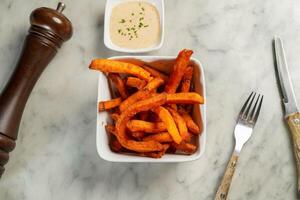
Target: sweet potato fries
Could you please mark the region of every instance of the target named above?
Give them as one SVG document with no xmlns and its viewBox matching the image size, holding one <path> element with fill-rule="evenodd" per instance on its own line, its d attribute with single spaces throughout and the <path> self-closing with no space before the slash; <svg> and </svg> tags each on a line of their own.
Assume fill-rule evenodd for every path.
<svg viewBox="0 0 300 200">
<path fill-rule="evenodd" d="M 189 155 L 194 153 L 198 147 L 196 138 L 201 134 L 198 125 L 194 122 L 189 109 L 192 105 L 203 104 L 204 100 L 202 96 L 194 91 L 190 91 L 193 86 L 193 66 L 190 61 L 193 51 L 185 49 L 179 53 L 172 70 L 170 74 L 166 74 L 156 69 L 152 68 L 150 64 L 137 65 L 125 62 L 105 59 L 96 59 L 91 62 L 89 68 L 105 73 L 116 90 L 116 94 L 114 99 L 99 102 L 98 112 L 108 111 L 113 123 L 105 126 L 110 139 L 110 146 L 113 152 L 134 153 L 139 156 L 145 156 L 155 158 L 159 158 L 168 153 L 177 153 Z"/>
</svg>

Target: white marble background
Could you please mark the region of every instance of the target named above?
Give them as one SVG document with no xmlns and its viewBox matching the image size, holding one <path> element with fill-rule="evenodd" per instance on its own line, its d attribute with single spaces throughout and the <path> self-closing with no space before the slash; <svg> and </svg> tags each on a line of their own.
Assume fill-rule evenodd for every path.
<svg viewBox="0 0 300 200">
<path fill-rule="evenodd" d="M 91 0 L 79 1 L 66 0 L 67 8 L 64 12 L 74 24 L 74 34 L 71 40 L 65 44 L 53 61 L 44 72 L 33 91 L 24 113 L 16 148 L 12 154 L 0 183 L 0 200 L 63 200 L 67 199 L 78 200 L 194 200 L 209 200 L 213 198 L 221 177 L 224 171 L 234 144 L 232 131 L 235 123 L 235 119 L 243 101 L 252 89 L 265 94 L 265 101 L 261 115 L 253 136 L 242 152 L 229 196 L 229 200 L 296 200 L 296 175 L 293 156 L 287 129 L 283 123 L 281 106 L 274 73 L 271 45 L 271 39 L 275 33 L 284 38 L 289 65 L 296 92 L 300 101 L 300 59 L 300 1 L 292 0 L 228 0 L 224 1 L 214 0 L 166 0 L 166 33 L 165 42 L 162 49 L 150 54 L 157 55 L 176 55 L 181 48 L 192 48 L 195 52 L 195 56 L 203 62 L 206 74 L 208 111 L 207 148 L 203 157 L 197 161 L 179 164 L 139 164 L 111 163 L 101 160 L 96 153 L 95 136 L 95 109 L 97 90 L 97 73 L 88 70 L 89 61 L 95 57 L 107 57 L 120 54 L 106 49 L 103 44 L 103 28 L 104 0 Z M 21 45 L 29 26 L 28 16 L 33 9 L 41 6 L 56 7 L 57 1 L 23 0 L 0 0 L 0 90 L 2 90 L 12 71 L 21 49 Z"/>
</svg>

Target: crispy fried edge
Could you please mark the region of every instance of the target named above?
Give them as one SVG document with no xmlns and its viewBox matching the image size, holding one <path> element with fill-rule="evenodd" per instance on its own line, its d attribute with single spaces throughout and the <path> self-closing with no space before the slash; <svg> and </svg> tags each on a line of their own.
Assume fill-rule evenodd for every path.
<svg viewBox="0 0 300 200">
<path fill-rule="evenodd" d="M 135 87 L 133 88 L 141 89 L 146 86 L 147 82 L 146 81 L 139 78 L 133 77 L 127 77 L 126 81 L 126 85 L 130 87 Z"/>
<path fill-rule="evenodd" d="M 165 148 L 161 151 L 157 152 L 148 152 L 140 154 L 142 156 L 144 156 L 152 158 L 161 158 L 166 152 L 170 146 L 170 144 L 163 144 L 163 148 Z"/>
<path fill-rule="evenodd" d="M 193 74 L 193 66 L 188 66 L 185 70 L 184 74 L 182 78 L 180 91 L 183 92 L 189 92 L 190 90 L 191 82 Z"/>
<path fill-rule="evenodd" d="M 145 65 L 141 66 L 147 71 L 154 77 L 158 77 L 164 80 L 165 83 L 167 83 L 169 78 L 168 77 L 167 75 L 163 74 L 164 73 L 157 71 L 159 70 L 156 70 L 150 66 Z"/>
<path fill-rule="evenodd" d="M 141 140 L 144 138 L 145 134 L 146 133 L 142 132 L 138 131 L 139 132 L 130 132 L 130 135 L 134 138 L 140 141 Z"/>
<path fill-rule="evenodd" d="M 120 105 L 122 101 L 123 100 L 119 97 L 117 98 L 105 101 L 100 101 L 98 104 L 98 110 L 99 112 L 111 109 L 116 107 Z"/>
<path fill-rule="evenodd" d="M 179 144 L 173 143 L 172 142 L 172 146 L 173 146 L 178 150 L 185 153 L 190 154 L 196 153 L 194 152 L 197 150 L 197 146 L 194 145 L 189 143 L 183 142 Z"/>
<path fill-rule="evenodd" d="M 173 142 L 173 140 L 171 136 L 168 132 L 161 132 L 163 133 L 159 133 L 151 135 L 145 136 L 143 139 L 143 141 L 150 141 L 152 140 L 163 143 L 168 142 Z"/>
<path fill-rule="evenodd" d="M 128 97 L 128 93 L 123 80 L 122 79 L 119 74 L 113 73 L 109 73 L 108 76 L 112 82 L 113 82 L 119 93 L 122 98 L 122 99 L 126 99 Z"/>
<path fill-rule="evenodd" d="M 117 152 L 121 152 L 122 150 L 122 146 L 116 138 L 115 135 L 116 131 L 115 133 L 115 127 L 113 125 L 109 124 L 108 123 L 105 127 L 106 131 L 110 134 L 111 134 L 110 136 L 109 145 L 112 151 Z"/>
<path fill-rule="evenodd" d="M 182 108 L 181 108 L 178 110 L 182 117 L 185 121 L 189 131 L 192 133 L 196 135 L 199 135 L 200 133 L 200 129 L 197 124 L 193 121 L 192 117 Z"/>
</svg>

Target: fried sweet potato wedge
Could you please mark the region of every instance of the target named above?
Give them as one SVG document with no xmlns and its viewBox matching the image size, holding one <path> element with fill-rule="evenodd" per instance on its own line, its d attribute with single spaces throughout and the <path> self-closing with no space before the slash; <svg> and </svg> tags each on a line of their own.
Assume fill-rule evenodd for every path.
<svg viewBox="0 0 300 200">
<path fill-rule="evenodd" d="M 146 81 L 139 78 L 133 77 L 128 77 L 126 81 L 126 85 L 130 87 L 135 87 L 133 88 L 141 89 L 146 86 L 147 82 Z"/>
<path fill-rule="evenodd" d="M 197 124 L 193 121 L 192 117 L 183 109 L 181 109 L 183 108 L 179 109 L 179 113 L 180 113 L 182 117 L 185 121 L 189 131 L 194 134 L 197 135 L 201 134 L 200 133 L 200 129 Z"/>
<path fill-rule="evenodd" d="M 175 64 L 171 73 L 167 84 L 165 88 L 165 92 L 170 93 L 175 93 L 181 81 L 185 71 L 190 61 L 190 58 L 193 53 L 193 51 L 191 50 L 183 49 L 178 55 L 176 59 Z"/>
<path fill-rule="evenodd" d="M 141 140 L 144 138 L 145 134 L 144 132 L 132 132 L 130 133 L 132 137 L 140 141 Z"/>
<path fill-rule="evenodd" d="M 119 107 L 120 111 L 120 112 L 124 112 L 129 106 L 140 100 L 143 100 L 151 97 L 151 92 L 146 90 L 140 90 L 130 96 L 121 103 Z"/>
<path fill-rule="evenodd" d="M 110 116 L 115 122 L 119 117 L 120 115 L 116 113 L 111 113 Z"/>
<path fill-rule="evenodd" d="M 193 68 L 192 66 L 188 66 L 185 71 L 182 79 L 181 84 L 180 92 L 181 92 L 185 93 L 190 91 L 192 77 L 193 75 Z"/>
<path fill-rule="evenodd" d="M 111 109 L 117 107 L 121 104 L 122 100 L 120 97 L 117 98 L 105 101 L 100 101 L 98 104 L 98 110 L 99 112 Z"/>
<path fill-rule="evenodd" d="M 110 147 L 114 152 L 121 152 L 122 148 L 123 148 L 119 141 L 114 138 L 114 139 L 111 140 Z"/>
<path fill-rule="evenodd" d="M 165 83 L 167 83 L 169 78 L 168 77 L 167 75 L 163 74 L 163 73 L 158 71 L 151 67 L 146 65 L 141 66 L 147 71 L 154 77 L 160 78 L 164 80 Z"/>
<path fill-rule="evenodd" d="M 141 90 L 140 90 L 133 94 L 123 101 L 119 107 L 121 112 L 122 112 L 128 108 L 129 106 L 138 101 L 141 100 L 151 97 L 151 92 L 161 85 L 163 84 L 163 80 L 159 78 L 154 78 Z"/>
<path fill-rule="evenodd" d="M 186 123 L 179 113 L 175 110 L 169 107 L 167 107 L 168 110 L 171 114 L 172 115 L 175 122 L 178 128 L 179 132 L 181 136 L 184 141 L 189 142 L 191 139 L 191 135 L 188 131 L 188 129 L 186 125 Z"/>
<path fill-rule="evenodd" d="M 111 79 L 114 84 L 117 89 L 119 93 L 122 98 L 122 99 L 126 99 L 128 97 L 128 93 L 123 80 L 122 79 L 119 74 L 111 73 L 109 73 L 108 77 Z"/>
<path fill-rule="evenodd" d="M 147 152 L 142 154 L 142 156 L 144 156 L 154 158 L 161 158 L 166 152 L 170 146 L 170 144 L 163 144 L 163 148 L 165 148 L 161 151 L 157 152 Z"/>
<path fill-rule="evenodd" d="M 151 122 L 140 120 L 131 120 L 127 123 L 127 127 L 130 131 L 135 132 L 142 131 L 140 132 L 153 133 L 157 133 L 162 132 L 167 130 L 167 129 L 166 125 L 162 122 Z"/>
<path fill-rule="evenodd" d="M 153 79 L 142 89 L 145 90 L 150 91 L 154 91 L 156 89 L 164 83 L 163 80 L 163 79 L 157 77 Z"/>
<path fill-rule="evenodd" d="M 171 136 L 168 132 L 163 132 L 161 133 L 156 134 L 145 136 L 143 139 L 143 141 L 149 141 L 153 140 L 161 143 L 169 142 L 173 142 L 173 140 Z"/>
<path fill-rule="evenodd" d="M 108 133 L 115 135 L 115 126 L 111 125 L 112 124 L 109 124 L 105 125 L 105 128 Z"/>
<path fill-rule="evenodd" d="M 179 93 L 167 94 L 167 103 L 170 104 L 203 104 L 204 102 L 204 98 L 202 96 L 195 92 L 189 92 L 185 93 Z"/>
<path fill-rule="evenodd" d="M 166 101 L 166 95 L 165 93 L 161 93 L 148 99 L 137 102 L 129 106 L 126 112 L 121 113 L 121 114 L 117 121 L 115 126 L 116 128 L 116 136 L 121 145 L 127 149 L 132 150 L 138 152 L 146 152 L 161 151 L 164 149 L 162 145 L 158 142 L 154 141 L 140 142 L 128 139 L 128 138 L 126 134 L 126 129 L 127 123 L 130 119 L 132 117 L 138 113 L 142 111 L 146 111 L 152 109 L 161 105 L 165 103 Z"/>
<path fill-rule="evenodd" d="M 110 141 L 109 145 L 112 150 L 112 151 L 117 152 L 121 152 L 122 148 L 121 144 L 119 142 L 116 138 L 115 135 L 116 131 L 115 133 L 115 127 L 113 125 L 109 124 L 108 123 L 105 127 L 106 130 L 110 135 L 111 133 L 110 137 Z"/>
<path fill-rule="evenodd" d="M 89 67 L 89 68 L 94 70 L 98 70 L 102 72 L 113 73 L 121 73 L 130 74 L 147 81 L 149 81 L 153 78 L 148 71 L 147 71 L 141 67 L 140 66 L 129 63 L 119 61 L 104 59 L 93 59 L 91 63 Z"/>
<path fill-rule="evenodd" d="M 177 150 L 188 154 L 192 154 L 197 150 L 197 146 L 194 145 L 189 143 L 184 142 L 179 144 L 173 143 L 172 142 L 172 147 L 173 145 L 176 149 Z"/>
<path fill-rule="evenodd" d="M 174 142 L 178 144 L 181 143 L 182 139 L 180 135 L 176 125 L 172 117 L 172 116 L 169 111 L 165 108 L 161 106 L 152 109 L 166 125 L 168 131 L 172 138 Z"/>
</svg>

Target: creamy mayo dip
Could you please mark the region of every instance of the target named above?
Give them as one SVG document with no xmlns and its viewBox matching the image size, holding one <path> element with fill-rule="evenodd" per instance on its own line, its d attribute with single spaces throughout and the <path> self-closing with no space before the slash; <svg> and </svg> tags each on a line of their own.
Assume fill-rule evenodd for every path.
<svg viewBox="0 0 300 200">
<path fill-rule="evenodd" d="M 126 1 L 123 3 L 117 4 L 112 10 L 110 20 L 110 36 L 112 43 L 120 47 L 131 49 L 138 49 L 150 47 L 155 45 L 159 42 L 160 38 L 160 18 L 159 13 L 156 7 L 149 3 L 141 1 Z"/>
</svg>

